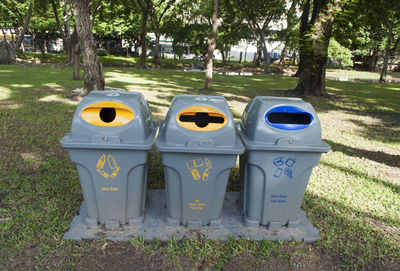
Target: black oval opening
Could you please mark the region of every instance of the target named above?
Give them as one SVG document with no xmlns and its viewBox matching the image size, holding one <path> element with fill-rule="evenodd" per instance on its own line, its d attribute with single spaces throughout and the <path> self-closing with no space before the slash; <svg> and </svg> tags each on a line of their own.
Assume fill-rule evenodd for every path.
<svg viewBox="0 0 400 271">
<path fill-rule="evenodd" d="M 207 113 L 202 112 L 198 112 L 194 115 L 181 115 L 179 118 L 180 121 L 185 122 L 194 122 L 198 127 L 202 128 L 206 127 L 209 123 L 224 123 L 224 118 L 222 117 L 215 116 L 211 116 Z"/>
<path fill-rule="evenodd" d="M 294 124 L 310 124 L 311 122 L 311 118 L 309 114 L 303 113 L 270 113 L 267 118 L 270 123 Z"/>
<path fill-rule="evenodd" d="M 108 123 L 112 122 L 115 118 L 116 116 L 116 112 L 115 108 L 103 107 L 100 111 L 100 119 L 104 122 Z"/>
</svg>

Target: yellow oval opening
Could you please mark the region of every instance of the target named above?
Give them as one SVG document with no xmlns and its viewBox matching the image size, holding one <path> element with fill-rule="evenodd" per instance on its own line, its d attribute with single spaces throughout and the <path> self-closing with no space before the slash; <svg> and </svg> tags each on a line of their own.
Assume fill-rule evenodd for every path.
<svg viewBox="0 0 400 271">
<path fill-rule="evenodd" d="M 134 119 L 134 113 L 131 108 L 123 104 L 118 102 L 108 101 L 101 101 L 88 105 L 81 113 L 82 119 L 91 124 L 99 126 L 112 127 L 125 125 Z"/>
<path fill-rule="evenodd" d="M 227 121 L 226 117 L 223 113 L 216 109 L 210 107 L 204 106 L 194 106 L 185 109 L 178 113 L 176 120 L 181 126 L 187 129 L 195 131 L 212 131 L 217 130 L 222 128 L 226 125 Z"/>
</svg>

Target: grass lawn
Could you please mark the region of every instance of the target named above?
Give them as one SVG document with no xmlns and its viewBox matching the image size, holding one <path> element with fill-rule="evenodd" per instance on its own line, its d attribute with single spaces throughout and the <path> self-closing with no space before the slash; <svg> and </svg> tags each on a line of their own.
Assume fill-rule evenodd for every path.
<svg viewBox="0 0 400 271">
<path fill-rule="evenodd" d="M 118 266 L 117 270 L 133 269 L 142 270 L 164 269 L 191 270 L 277 270 L 297 269 L 312 270 L 361 269 L 376 270 L 400 270 L 400 85 L 356 82 L 327 81 L 327 89 L 331 95 L 330 99 L 311 98 L 307 99 L 317 109 L 322 126 L 323 138 L 332 146 L 332 151 L 322 156 L 319 166 L 314 169 L 302 206 L 311 222 L 321 231 L 321 240 L 314 243 L 231 240 L 227 242 L 205 241 L 201 236 L 197 239 L 145 242 L 140 238 L 120 243 L 105 240 L 76 242 L 63 240 L 62 236 L 67 230 L 83 199 L 77 173 L 66 151 L 61 148 L 59 141 L 69 131 L 73 114 L 76 108 L 76 95 L 70 91 L 83 85 L 83 81 L 73 81 L 71 68 L 58 65 L 0 65 L 0 264 L 5 270 L 18 269 L 56 270 L 61 269 L 106 270 Z M 145 95 L 152 109 L 154 118 L 159 120 L 163 118 L 173 97 L 180 93 L 194 94 L 204 86 L 203 73 L 192 73 L 173 70 L 141 70 L 110 65 L 104 68 L 107 86 L 123 88 L 129 91 L 140 91 Z M 246 104 L 256 95 L 287 96 L 298 80 L 290 77 L 257 75 L 250 77 L 215 75 L 213 95 L 225 95 L 236 120 L 239 119 Z M 149 173 L 149 189 L 164 188 L 163 173 L 159 153 L 153 149 L 150 156 Z M 238 190 L 238 168 L 231 173 L 228 190 Z"/>
</svg>

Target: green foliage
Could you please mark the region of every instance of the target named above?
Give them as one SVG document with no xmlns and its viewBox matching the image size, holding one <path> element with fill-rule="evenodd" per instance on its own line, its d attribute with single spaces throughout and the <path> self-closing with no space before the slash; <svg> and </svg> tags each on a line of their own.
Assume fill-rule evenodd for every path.
<svg viewBox="0 0 400 271">
<path fill-rule="evenodd" d="M 135 3 L 135 1 L 105 1 L 102 3 L 103 7 L 99 10 L 95 20 L 93 28 L 95 34 L 101 38 L 114 38 L 125 39 L 131 44 L 137 43 L 139 39 L 141 27 L 141 14 L 139 9 Z"/>
<path fill-rule="evenodd" d="M 207 51 L 207 38 L 211 30 L 212 1 L 206 0 L 198 0 L 194 2 L 186 0 L 184 1 L 179 1 L 171 12 L 166 18 L 165 24 L 162 26 L 161 31 L 173 39 L 173 44 L 174 52 L 178 54 L 178 56 L 182 56 L 189 45 L 191 53 L 199 55 L 201 54 L 205 55 Z"/>
<path fill-rule="evenodd" d="M 338 42 L 333 38 L 331 38 L 330 41 L 328 49 L 328 57 L 332 60 L 339 63 L 340 66 L 352 66 L 352 59 L 351 61 L 352 54 L 350 50 L 344 47 Z"/>
<path fill-rule="evenodd" d="M 335 23 L 333 31 L 333 35 L 339 43 L 353 51 L 359 55 L 370 55 L 372 50 L 384 50 L 388 33 L 388 28 L 385 22 L 386 21 L 392 25 L 395 39 L 393 39 L 393 44 L 399 41 L 400 27 L 400 4 L 393 0 L 352 0 L 346 2 L 343 6 L 343 10 L 335 19 Z"/>
</svg>

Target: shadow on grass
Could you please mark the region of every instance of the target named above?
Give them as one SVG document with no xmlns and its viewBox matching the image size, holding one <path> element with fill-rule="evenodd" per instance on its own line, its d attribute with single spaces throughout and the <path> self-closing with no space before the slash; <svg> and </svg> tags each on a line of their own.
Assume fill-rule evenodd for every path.
<svg viewBox="0 0 400 271">
<path fill-rule="evenodd" d="M 393 237 L 389 236 L 387 231 L 389 227 L 380 224 L 379 221 L 387 222 L 385 218 L 374 216 L 362 211 L 353 208 L 347 205 L 337 201 L 332 201 L 313 193 L 307 192 L 303 202 L 308 215 L 313 225 L 320 229 L 321 239 L 316 243 L 328 250 L 334 252 L 335 257 L 339 257 L 342 266 L 351 266 L 356 269 L 379 270 L 385 266 L 392 270 L 400 268 L 400 261 L 398 261 L 400 254 L 397 244 Z M 399 225 L 400 221 L 396 220 L 394 221 L 390 220 L 391 224 Z"/>
<path fill-rule="evenodd" d="M 371 151 L 363 149 L 356 148 L 338 143 L 334 142 L 330 140 L 325 140 L 331 147 L 333 151 L 338 151 L 343 153 L 349 156 L 362 158 L 366 158 L 370 160 L 390 166 L 395 167 L 400 167 L 400 155 L 387 154 L 387 153 L 380 151 Z"/>
</svg>

